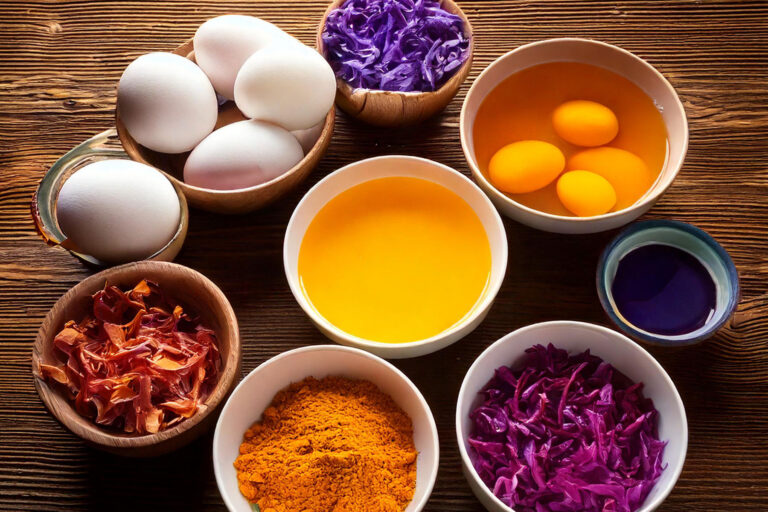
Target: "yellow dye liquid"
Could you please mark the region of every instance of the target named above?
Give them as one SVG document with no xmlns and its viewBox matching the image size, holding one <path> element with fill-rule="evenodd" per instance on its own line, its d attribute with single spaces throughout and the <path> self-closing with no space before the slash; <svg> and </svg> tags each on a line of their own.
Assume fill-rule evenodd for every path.
<svg viewBox="0 0 768 512">
<path fill-rule="evenodd" d="M 423 179 L 407 177 L 388 177 L 368 181 L 348 189 L 331 200 L 318 212 L 306 231 L 299 252 L 298 269 L 303 291 L 317 312 L 332 324 L 349 334 L 373 341 L 393 343 L 411 342 L 428 338 L 447 330 L 469 315 L 483 296 L 491 271 L 491 250 L 484 227 L 472 208 L 459 196 L 441 185 Z"/>
<path fill-rule="evenodd" d="M 473 130 L 473 141 L 480 170 L 488 177 L 488 165 L 492 157 L 499 149 L 513 142 L 525 140 L 540 140 L 556 145 L 563 153 L 567 162 L 565 170 L 577 170 L 570 163 L 571 157 L 590 148 L 573 145 L 558 136 L 553 126 L 552 115 L 556 108 L 569 100 L 590 100 L 610 108 L 619 120 L 619 135 L 605 146 L 626 150 L 641 158 L 648 170 L 640 176 L 631 168 L 625 169 L 625 163 L 620 158 L 607 167 L 609 180 L 616 191 L 617 201 L 612 211 L 620 210 L 632 205 L 644 195 L 656 180 L 664 165 L 667 153 L 667 133 L 663 118 L 650 97 L 641 89 L 626 78 L 600 67 L 574 62 L 553 62 L 530 67 L 512 75 L 503 81 L 485 98 L 478 111 Z M 573 216 L 558 199 L 555 180 L 542 189 L 523 194 L 507 194 L 515 201 L 535 209 L 556 215 Z M 584 157 L 575 161 L 583 164 Z"/>
</svg>

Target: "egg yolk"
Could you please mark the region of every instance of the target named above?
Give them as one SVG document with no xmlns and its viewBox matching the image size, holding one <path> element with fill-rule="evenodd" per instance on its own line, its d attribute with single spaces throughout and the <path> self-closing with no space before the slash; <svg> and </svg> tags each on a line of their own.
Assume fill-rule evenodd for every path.
<svg viewBox="0 0 768 512">
<path fill-rule="evenodd" d="M 632 205 L 649 190 L 655 179 L 641 158 L 628 151 L 611 147 L 600 147 L 580 151 L 569 158 L 566 167 L 567 171 L 578 170 L 585 170 L 600 175 L 610 183 L 616 192 L 616 201 L 615 210 L 621 210 Z"/>
<path fill-rule="evenodd" d="M 592 147 L 606 144 L 613 140 L 618 133 L 619 126 L 617 117 L 611 109 L 599 103 L 585 100 L 576 100 L 563 103 L 555 109 L 552 118 L 553 127 L 558 135 L 567 142 L 579 146 Z"/>
<path fill-rule="evenodd" d="M 503 147 L 494 154 L 489 163 L 488 169 L 490 181 L 495 187 L 504 192 L 514 194 L 528 193 L 542 188 L 553 182 L 563 170 L 565 165 L 565 157 L 559 148 L 549 143 L 536 140 L 525 140 L 512 143 Z"/>
<path fill-rule="evenodd" d="M 608 212 L 616 203 L 616 193 L 613 187 L 606 179 L 599 175 L 588 171 L 580 170 L 565 172 L 558 180 L 556 187 L 557 195 L 564 206 L 572 213 L 580 217 L 587 217 L 601 215 Z"/>
</svg>

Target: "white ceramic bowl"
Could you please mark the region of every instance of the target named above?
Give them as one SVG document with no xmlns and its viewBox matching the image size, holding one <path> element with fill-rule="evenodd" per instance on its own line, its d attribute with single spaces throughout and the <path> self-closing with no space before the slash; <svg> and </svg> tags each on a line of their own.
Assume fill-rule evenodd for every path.
<svg viewBox="0 0 768 512">
<path fill-rule="evenodd" d="M 568 234 L 592 233 L 609 230 L 625 225 L 648 211 L 671 184 L 681 168 L 688 147 L 688 127 L 684 108 L 672 86 L 655 68 L 630 52 L 609 44 L 592 40 L 573 38 L 562 38 L 541 41 L 521 46 L 495 60 L 477 78 L 467 94 L 462 107 L 460 119 L 460 132 L 462 147 L 473 176 L 479 185 L 506 216 L 531 227 L 546 231 Z M 545 213 L 520 204 L 495 188 L 481 172 L 476 159 L 473 138 L 473 129 L 478 110 L 484 99 L 499 83 L 516 72 L 539 64 L 562 61 L 581 62 L 602 67 L 627 78 L 637 85 L 653 99 L 662 116 L 666 126 L 669 144 L 667 159 L 658 179 L 651 189 L 632 206 L 622 210 L 592 217 L 569 217 Z"/>
<path fill-rule="evenodd" d="M 552 344 L 571 353 L 578 353 L 588 349 L 636 382 L 644 382 L 644 395 L 652 400 L 659 413 L 658 427 L 660 439 L 668 441 L 663 454 L 663 463 L 668 465 L 638 512 L 649 512 L 656 509 L 670 493 L 682 470 L 688 445 L 688 428 L 684 406 L 675 386 L 669 376 L 656 360 L 640 346 L 620 333 L 599 325 L 570 321 L 553 321 L 530 325 L 519 329 L 503 337 L 491 345 L 477 358 L 468 371 L 459 392 L 456 415 L 457 437 L 462 460 L 463 471 L 473 492 L 486 509 L 493 512 L 512 512 L 511 508 L 507 506 L 488 489 L 478 475 L 471 462 L 467 440 L 471 427 L 470 412 L 482 402 L 478 393 L 492 377 L 496 368 L 503 365 L 515 365 L 523 356 L 526 349 L 536 344 Z"/>
<path fill-rule="evenodd" d="M 507 240 L 502 220 L 485 194 L 470 180 L 457 171 L 437 162 L 412 156 L 391 155 L 362 160 L 348 165 L 330 174 L 311 188 L 297 206 L 288 224 L 285 237 L 283 255 L 286 275 L 293 295 L 307 315 L 326 336 L 339 343 L 364 349 L 386 358 L 407 358 L 431 353 L 445 347 L 467 335 L 481 323 L 490 308 L 503 280 L 507 264 Z M 302 291 L 298 273 L 298 254 L 304 235 L 313 218 L 326 203 L 342 192 L 361 183 L 375 179 L 392 176 L 401 176 L 421 178 L 440 184 L 463 198 L 473 209 L 483 224 L 490 243 L 492 263 L 489 285 L 473 313 L 450 329 L 427 339 L 404 343 L 385 343 L 367 340 L 347 333 L 332 324 L 318 313 Z"/>
<path fill-rule="evenodd" d="M 330 375 L 338 375 L 370 381 L 391 397 L 411 418 L 414 430 L 414 443 L 418 452 L 416 486 L 414 497 L 404 512 L 418 512 L 425 506 L 432 491 L 437 474 L 439 461 L 439 447 L 437 429 L 429 406 L 416 386 L 401 372 L 389 363 L 362 350 L 334 345 L 322 345 L 305 347 L 285 352 L 268 360 L 252 371 L 239 383 L 225 404 L 217 423 L 213 441 L 213 464 L 217 484 L 223 500 L 231 512 L 252 512 L 250 505 L 239 491 L 236 471 L 233 464 L 238 455 L 245 431 L 261 418 L 262 413 L 271 402 L 276 393 L 290 384 L 310 376 L 321 378 Z"/>
</svg>

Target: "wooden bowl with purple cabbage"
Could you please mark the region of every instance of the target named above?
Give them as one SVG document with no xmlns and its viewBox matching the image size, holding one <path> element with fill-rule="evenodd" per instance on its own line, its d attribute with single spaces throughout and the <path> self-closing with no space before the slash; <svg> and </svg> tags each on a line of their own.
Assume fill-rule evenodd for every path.
<svg viewBox="0 0 768 512">
<path fill-rule="evenodd" d="M 456 94 L 469 73 L 472 65 L 474 42 L 472 27 L 469 20 L 453 0 L 386 1 L 380 0 L 334 0 L 325 12 L 317 32 L 317 48 L 330 63 L 337 76 L 336 104 L 349 115 L 369 124 L 381 126 L 401 126 L 419 123 L 443 110 Z"/>
</svg>

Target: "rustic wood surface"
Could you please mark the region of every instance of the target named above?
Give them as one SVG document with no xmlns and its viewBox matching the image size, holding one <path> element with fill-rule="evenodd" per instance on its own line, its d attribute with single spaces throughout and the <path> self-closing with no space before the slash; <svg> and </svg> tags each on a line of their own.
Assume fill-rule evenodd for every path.
<svg viewBox="0 0 768 512">
<path fill-rule="evenodd" d="M 267 210 L 234 218 L 192 210 L 188 240 L 177 260 L 207 275 L 226 292 L 239 318 L 244 345 L 243 374 L 282 351 L 308 344 L 325 343 L 290 295 L 282 270 L 281 247 L 285 224 L 303 193 L 322 176 L 349 162 L 374 155 L 401 153 L 429 157 L 467 172 L 458 137 L 458 110 L 471 80 L 496 57 L 520 44 L 557 36 L 587 36 L 620 45 L 653 63 L 676 87 L 688 113 L 691 137 L 687 160 L 676 182 L 647 217 L 672 218 L 694 223 L 714 235 L 732 255 L 741 273 L 742 299 L 736 315 L 714 339 L 689 349 L 652 351 L 674 379 L 685 402 L 691 427 L 686 469 L 661 511 L 768 511 L 768 142 L 768 2 L 653 1 L 613 2 L 552 1 L 460 1 L 476 31 L 476 54 L 471 76 L 443 115 L 413 129 L 380 129 L 363 126 L 340 114 L 331 147 L 318 168 L 299 188 Z M 34 389 L 30 365 L 32 343 L 46 312 L 63 293 L 93 271 L 62 249 L 48 247 L 35 235 L 28 205 L 38 181 L 55 159 L 79 142 L 113 125 L 115 85 L 125 65 L 144 52 L 173 49 L 192 35 L 199 24 L 211 16 L 235 12 L 262 16 L 309 43 L 326 5 L 324 1 L 177 2 L 19 2 L 3 0 L 0 11 L 0 510 L 224 510 L 211 470 L 210 435 L 173 454 L 152 460 L 124 459 L 88 448 L 47 413 Z M 415 360 L 396 362 L 424 392 L 433 410 L 441 435 L 441 467 L 429 511 L 481 510 L 461 474 L 453 426 L 455 401 L 461 378 L 483 347 L 515 328 L 547 319 L 572 319 L 605 323 L 594 288 L 596 257 L 614 233 L 568 237 L 537 232 L 507 220 L 511 260 L 505 283 L 487 320 L 473 334 L 448 349 Z"/>
</svg>

